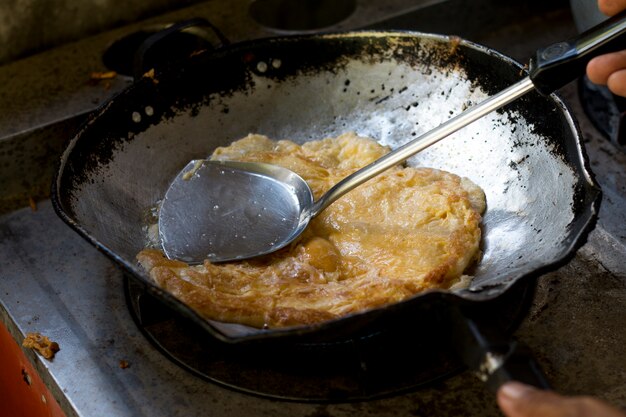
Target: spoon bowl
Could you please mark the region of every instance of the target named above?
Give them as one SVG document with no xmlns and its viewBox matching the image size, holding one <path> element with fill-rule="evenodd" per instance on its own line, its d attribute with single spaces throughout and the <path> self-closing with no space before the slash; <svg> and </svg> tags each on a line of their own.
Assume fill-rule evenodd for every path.
<svg viewBox="0 0 626 417">
<path fill-rule="evenodd" d="M 222 262 L 249 258 L 273 252 L 286 246 L 303 232 L 309 221 L 308 211 L 313 205 L 313 194 L 307 183 L 297 174 L 280 166 L 257 162 L 191 160 L 175 178 L 165 195 L 160 207 L 158 224 L 160 237 L 165 254 L 170 258 L 196 264 L 206 259 L 212 262 Z"/>
</svg>

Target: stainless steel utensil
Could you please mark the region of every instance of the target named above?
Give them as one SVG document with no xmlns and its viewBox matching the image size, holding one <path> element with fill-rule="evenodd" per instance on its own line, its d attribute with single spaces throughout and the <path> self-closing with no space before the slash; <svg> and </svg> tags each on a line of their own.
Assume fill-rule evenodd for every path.
<svg viewBox="0 0 626 417">
<path fill-rule="evenodd" d="M 161 204 L 158 227 L 163 249 L 167 257 L 195 264 L 200 263 L 207 259 L 213 262 L 220 262 L 245 259 L 267 254 L 283 248 L 299 237 L 312 219 L 340 197 L 368 180 L 405 160 L 481 117 L 507 104 L 535 88 L 533 82 L 527 77 L 509 88 L 373 162 L 340 181 L 316 201 L 306 181 L 288 169 L 264 163 L 197 160 L 192 161 L 179 173 L 171 184 Z"/>
</svg>

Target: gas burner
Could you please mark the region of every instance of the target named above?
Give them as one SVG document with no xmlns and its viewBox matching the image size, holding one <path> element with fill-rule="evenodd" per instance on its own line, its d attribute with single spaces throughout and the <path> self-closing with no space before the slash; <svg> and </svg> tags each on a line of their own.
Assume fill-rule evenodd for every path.
<svg viewBox="0 0 626 417">
<path fill-rule="evenodd" d="M 127 304 L 136 323 L 147 338 L 168 358 L 186 370 L 204 379 L 244 393 L 280 400 L 331 403 L 366 400 L 408 392 L 450 376 L 464 368 L 440 322 L 434 318 L 416 317 L 385 330 L 330 342 L 270 342 L 241 344 L 229 344 L 218 341 L 144 291 L 142 285 L 127 277 L 125 281 Z M 528 310 L 534 294 L 534 282 L 530 280 L 524 280 L 493 303 L 497 305 L 489 311 L 494 321 L 500 321 L 507 332 L 512 333 Z"/>
</svg>

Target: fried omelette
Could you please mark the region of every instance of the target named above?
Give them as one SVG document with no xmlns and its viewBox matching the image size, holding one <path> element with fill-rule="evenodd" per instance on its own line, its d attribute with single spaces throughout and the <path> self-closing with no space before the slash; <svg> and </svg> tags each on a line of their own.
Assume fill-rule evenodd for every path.
<svg viewBox="0 0 626 417">
<path fill-rule="evenodd" d="M 181 261 L 167 259 L 160 250 L 146 249 L 138 254 L 137 259 L 157 285 L 169 292 L 208 319 L 245 324 L 256 327 L 279 327 L 311 324 L 401 301 L 429 289 L 448 289 L 461 281 L 464 271 L 480 257 L 481 215 L 485 208 L 484 192 L 469 180 L 441 170 L 397 166 L 370 180 L 340 198 L 314 219 L 298 241 L 275 253 L 245 261 L 191 266 Z M 228 146 L 216 149 L 211 159 L 267 162 L 289 168 L 304 178 L 311 187 L 316 199 L 341 179 L 387 153 L 389 149 L 368 138 L 347 132 L 339 137 L 307 142 L 303 146 L 287 140 L 273 141 L 264 136 L 252 134 Z"/>
</svg>

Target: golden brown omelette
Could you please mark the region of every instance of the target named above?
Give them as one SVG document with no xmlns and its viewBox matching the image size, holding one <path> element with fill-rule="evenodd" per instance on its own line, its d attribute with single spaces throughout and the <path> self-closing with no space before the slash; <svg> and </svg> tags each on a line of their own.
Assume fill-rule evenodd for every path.
<svg viewBox="0 0 626 417">
<path fill-rule="evenodd" d="M 397 302 L 429 289 L 447 289 L 459 283 L 465 270 L 480 257 L 481 215 L 485 208 L 485 198 L 481 189 L 469 180 L 441 170 L 398 166 L 393 168 L 353 190 L 332 204 L 315 219 L 297 242 L 275 253 L 246 261 L 190 266 L 183 262 L 167 259 L 160 250 L 145 249 L 136 257 L 157 285 L 168 291 L 208 319 L 246 324 L 257 327 L 276 327 L 310 324 Z M 348 133 L 338 137 L 308 142 L 302 145 L 287 140 L 273 141 L 264 136 L 252 134 L 226 147 L 216 149 L 211 159 L 269 162 L 286 167 L 296 172 L 308 182 L 317 198 L 342 178 L 390 151 L 373 140 Z"/>
</svg>

